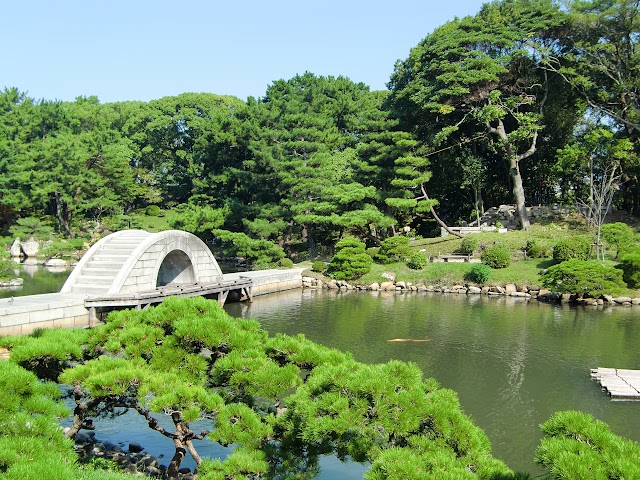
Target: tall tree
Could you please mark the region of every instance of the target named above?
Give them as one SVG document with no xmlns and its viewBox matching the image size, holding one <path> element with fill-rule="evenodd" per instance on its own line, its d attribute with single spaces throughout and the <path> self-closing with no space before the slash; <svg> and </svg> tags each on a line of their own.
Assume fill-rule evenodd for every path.
<svg viewBox="0 0 640 480">
<path fill-rule="evenodd" d="M 604 251 L 601 245 L 601 229 L 607 214 L 612 206 L 614 195 L 619 190 L 622 183 L 621 173 L 623 162 L 629 162 L 632 157 L 637 166 L 639 157 L 633 153 L 633 145 L 627 137 L 615 138 L 615 134 L 612 129 L 605 126 L 588 124 L 577 136 L 575 142 L 564 147 L 558 154 L 558 168 L 571 173 L 574 179 L 572 191 L 576 192 L 575 200 L 579 209 L 585 217 L 588 225 L 592 228 L 596 236 L 596 258 L 604 257 Z"/>
<path fill-rule="evenodd" d="M 624 132 L 633 143 L 636 153 L 640 152 L 640 55 L 638 47 L 640 35 L 640 2 L 636 0 L 573 0 L 568 2 L 571 26 L 560 39 L 564 48 L 561 56 L 549 56 L 548 68 L 559 73 L 588 104 L 593 114 L 606 118 Z M 640 169 L 634 166 L 621 172 L 626 179 L 622 187 L 625 208 L 632 213 L 640 212 Z"/>
<path fill-rule="evenodd" d="M 285 81 L 280 79 L 267 89 L 266 96 L 253 104 L 257 121 L 256 135 L 250 145 L 253 155 L 252 166 L 263 181 L 260 190 L 270 189 L 271 203 L 282 203 L 290 213 L 287 220 L 294 229 L 298 221 L 302 239 L 307 242 L 312 256 L 316 255 L 316 248 L 320 235 L 324 236 L 326 227 L 331 225 L 329 198 L 338 192 L 327 192 L 325 188 L 355 182 L 351 172 L 354 166 L 344 164 L 344 160 L 356 157 L 343 153 L 356 145 L 363 126 L 362 116 L 368 89 L 364 84 L 357 84 L 346 78 L 324 77 L 306 73 Z M 353 221 L 363 227 L 365 220 Z M 342 228 L 343 217 L 335 226 Z M 376 218 L 382 219 L 383 215 L 379 214 Z"/>
<path fill-rule="evenodd" d="M 541 62 L 553 45 L 552 31 L 564 23 L 564 15 L 548 0 L 505 0 L 484 5 L 478 16 L 451 21 L 437 29 L 413 49 L 405 61 L 397 63 L 389 85 L 392 92 L 389 104 L 404 123 L 432 146 L 453 145 L 470 141 L 483 132 L 490 148 L 503 159 L 508 167 L 519 220 L 523 229 L 528 229 L 529 223 L 526 211 L 524 185 L 520 168 L 521 162 L 535 154 L 543 125 L 544 110 L 550 95 L 547 72 L 541 66 Z"/>
</svg>

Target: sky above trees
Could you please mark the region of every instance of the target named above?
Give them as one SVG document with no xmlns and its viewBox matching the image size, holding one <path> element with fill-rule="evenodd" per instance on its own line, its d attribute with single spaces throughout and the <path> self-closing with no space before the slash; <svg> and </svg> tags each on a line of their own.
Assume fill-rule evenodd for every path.
<svg viewBox="0 0 640 480">
<path fill-rule="evenodd" d="M 387 2 L 328 0 L 320 2 L 238 0 L 233 2 L 210 2 L 202 0 L 185 0 L 179 3 L 160 0 L 89 2 L 74 0 L 55 2 L 24 0 L 3 5 L 3 17 L 7 20 L 0 31 L 0 41 L 4 47 L 1 55 L 0 87 L 16 87 L 36 99 L 71 101 L 78 96 L 97 96 L 102 103 L 129 100 L 145 101 L 186 92 L 206 92 L 236 96 L 244 100 L 249 96 L 261 97 L 272 82 L 309 71 L 318 75 L 346 76 L 355 82 L 363 82 L 374 90 L 385 89 L 397 60 L 406 58 L 411 48 L 440 25 L 453 18 L 476 14 L 484 2 L 480 0 L 452 0 L 445 2 L 406 0 Z"/>
</svg>

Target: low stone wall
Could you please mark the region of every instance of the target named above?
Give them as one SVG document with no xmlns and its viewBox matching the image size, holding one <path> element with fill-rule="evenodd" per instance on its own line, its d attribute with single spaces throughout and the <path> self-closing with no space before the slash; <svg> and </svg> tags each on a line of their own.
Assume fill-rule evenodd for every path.
<svg viewBox="0 0 640 480">
<path fill-rule="evenodd" d="M 4 299 L 0 300 L 0 336 L 15 335 L 24 335 L 32 333 L 36 329 L 45 328 L 68 327 L 89 327 L 89 312 L 84 306 L 85 294 L 64 294 L 54 293 Z"/>
<path fill-rule="evenodd" d="M 224 279 L 231 279 L 239 277 L 249 277 L 252 281 L 252 296 L 267 294 L 280 291 L 293 289 L 302 287 L 302 273 L 303 269 L 288 269 L 286 270 L 267 270 L 233 273 L 224 275 Z"/>
</svg>

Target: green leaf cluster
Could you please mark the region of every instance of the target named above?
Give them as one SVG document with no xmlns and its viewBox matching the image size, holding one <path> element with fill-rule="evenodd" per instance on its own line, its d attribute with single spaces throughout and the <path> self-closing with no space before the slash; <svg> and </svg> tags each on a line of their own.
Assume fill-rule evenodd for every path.
<svg viewBox="0 0 640 480">
<path fill-rule="evenodd" d="M 494 269 L 504 268 L 510 265 L 511 261 L 511 254 L 507 248 L 500 244 L 495 244 L 484 249 L 481 255 L 481 261 L 486 265 Z"/>
<path fill-rule="evenodd" d="M 598 297 L 605 294 L 617 294 L 625 289 L 626 285 L 623 279 L 623 272 L 616 268 L 603 265 L 595 261 L 588 261 L 576 259 L 572 259 L 550 267 L 541 275 L 542 285 L 555 291 L 577 294 L 581 297 Z"/>
<path fill-rule="evenodd" d="M 235 232 L 219 229 L 213 229 L 212 233 L 217 241 L 222 245 L 223 252 L 227 255 L 240 257 L 245 259 L 251 264 L 263 266 L 276 262 L 285 257 L 285 253 L 283 249 L 266 240 L 254 239 L 243 233 L 239 232 Z"/>
<path fill-rule="evenodd" d="M 588 260 L 589 258 L 591 245 L 589 239 L 585 237 L 575 236 L 561 240 L 553 246 L 553 259 L 557 262 L 562 262 L 574 259 L 583 260 Z"/>
<path fill-rule="evenodd" d="M 536 462 L 548 469 L 551 479 L 568 479 L 575 478 L 599 480 L 607 480 L 617 478 L 640 478 L 640 466 L 637 460 L 640 455 L 640 444 L 623 438 L 612 433 L 608 425 L 586 413 L 573 411 L 562 411 L 555 414 L 541 426 L 545 436 L 536 451 Z"/>
<path fill-rule="evenodd" d="M 636 245 L 637 246 L 628 247 L 624 248 L 620 254 L 620 263 L 615 267 L 623 272 L 623 279 L 629 288 L 638 288 L 640 285 L 640 247 Z"/>
<path fill-rule="evenodd" d="M 400 235 L 386 238 L 382 241 L 378 250 L 373 257 L 374 261 L 381 264 L 388 264 L 403 261 L 413 252 L 409 245 L 409 241 L 408 237 Z"/>
<path fill-rule="evenodd" d="M 428 265 L 429 261 L 429 257 L 425 253 L 421 252 L 415 252 L 411 254 L 406 263 L 409 268 L 413 270 L 422 270 Z"/>
<path fill-rule="evenodd" d="M 481 264 L 476 264 L 466 273 L 464 277 L 467 281 L 482 285 L 486 283 L 489 279 L 491 274 L 492 269 L 489 265 Z"/>
<path fill-rule="evenodd" d="M 336 244 L 336 251 L 329 264 L 326 270 L 328 276 L 341 280 L 351 280 L 356 279 L 369 272 L 373 263 L 372 259 L 366 252 L 366 247 L 364 243 L 352 238 L 344 238 Z"/>
<path fill-rule="evenodd" d="M 462 239 L 459 249 L 458 247 L 458 252 L 462 254 L 468 255 L 472 255 L 478 247 L 479 243 L 478 239 L 473 235 L 467 235 Z"/>
</svg>

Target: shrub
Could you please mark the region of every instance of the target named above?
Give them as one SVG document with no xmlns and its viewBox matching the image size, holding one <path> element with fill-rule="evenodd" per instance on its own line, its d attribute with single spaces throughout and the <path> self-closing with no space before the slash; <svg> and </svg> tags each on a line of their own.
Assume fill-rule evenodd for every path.
<svg viewBox="0 0 640 480">
<path fill-rule="evenodd" d="M 376 263 L 387 264 L 405 260 L 411 253 L 411 250 L 409 246 L 409 239 L 404 236 L 396 236 L 394 237 L 389 237 L 382 241 L 378 252 L 373 257 Z"/>
<path fill-rule="evenodd" d="M 31 237 L 38 238 L 47 238 L 52 233 L 53 229 L 51 226 L 44 221 L 34 217 L 26 217 L 15 220 L 17 222 L 8 229 L 12 236 L 27 238 Z"/>
<path fill-rule="evenodd" d="M 258 239 L 254 239 L 241 232 L 235 232 L 219 229 L 215 229 L 211 232 L 215 237 L 216 241 L 220 244 L 224 255 L 240 257 L 245 259 L 257 269 L 267 268 L 271 264 L 278 261 L 285 256 L 284 250 L 271 242 L 266 240 Z"/>
<path fill-rule="evenodd" d="M 416 252 L 411 254 L 406 263 L 409 268 L 415 270 L 419 270 L 423 269 L 427 266 L 428 262 L 428 258 L 426 254 L 422 252 Z"/>
<path fill-rule="evenodd" d="M 573 237 L 561 240 L 554 245 L 553 250 L 553 259 L 558 263 L 573 259 L 584 260 L 588 260 L 590 251 L 590 241 L 584 237 Z"/>
<path fill-rule="evenodd" d="M 40 253 L 47 258 L 65 258 L 74 257 L 77 252 L 85 249 L 85 239 L 79 238 L 64 240 L 56 241 L 46 242 L 41 249 Z"/>
<path fill-rule="evenodd" d="M 525 251 L 528 258 L 550 258 L 552 255 L 552 249 L 548 246 L 539 244 L 536 240 L 528 240 L 525 246 Z"/>
<path fill-rule="evenodd" d="M 573 259 L 551 266 L 541 277 L 543 286 L 557 291 L 574 293 L 580 296 L 596 297 L 606 294 L 620 293 L 626 286 L 623 280 L 622 271 L 613 267 L 605 266 L 598 262 Z"/>
<path fill-rule="evenodd" d="M 289 268 L 293 267 L 294 263 L 293 260 L 292 260 L 288 258 L 282 258 L 277 262 L 277 266 L 284 268 Z"/>
<path fill-rule="evenodd" d="M 18 264 L 10 259 L 10 255 L 8 251 L 0 247 L 0 281 L 8 280 L 9 279 L 15 277 L 13 270 L 17 268 Z"/>
<path fill-rule="evenodd" d="M 494 269 L 505 268 L 510 265 L 511 261 L 511 255 L 507 248 L 499 244 L 496 244 L 485 249 L 481 255 L 481 259 L 483 263 Z"/>
<path fill-rule="evenodd" d="M 633 243 L 635 239 L 634 231 L 630 226 L 622 222 L 617 222 L 615 223 L 602 225 L 601 232 L 602 239 L 606 241 L 610 245 L 616 247 L 616 258 L 618 257 L 621 249 L 625 246 Z"/>
<path fill-rule="evenodd" d="M 324 272 L 326 266 L 325 262 L 321 261 L 314 261 L 312 264 L 312 271 L 320 273 Z"/>
<path fill-rule="evenodd" d="M 586 413 L 574 411 L 563 411 L 557 413 L 541 426 L 545 436 L 536 450 L 536 462 L 554 473 L 552 478 L 567 479 L 585 479 L 640 478 L 640 444 L 616 435 L 610 429 L 608 425 Z"/>
<path fill-rule="evenodd" d="M 161 212 L 160 207 L 156 205 L 148 205 L 145 210 L 145 214 L 148 216 L 158 216 Z"/>
<path fill-rule="evenodd" d="M 489 278 L 491 273 L 491 269 L 488 265 L 482 264 L 476 264 L 466 273 L 464 277 L 466 281 L 478 284 L 483 284 L 487 282 Z"/>
<path fill-rule="evenodd" d="M 478 241 L 477 237 L 473 236 L 467 236 L 462 239 L 461 244 L 457 252 L 467 255 L 472 255 L 478 247 Z"/>
<path fill-rule="evenodd" d="M 621 263 L 615 266 L 615 268 L 620 269 L 623 273 L 623 279 L 627 284 L 629 288 L 636 288 L 640 287 L 640 247 L 637 246 L 625 249 L 620 254 Z"/>
<path fill-rule="evenodd" d="M 365 244 L 353 238 L 346 238 L 336 243 L 336 251 L 327 269 L 327 273 L 330 277 L 341 280 L 350 280 L 358 278 L 370 271 L 373 261 L 370 256 L 366 253 Z"/>
</svg>

